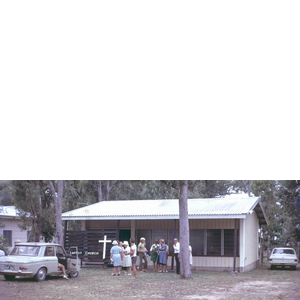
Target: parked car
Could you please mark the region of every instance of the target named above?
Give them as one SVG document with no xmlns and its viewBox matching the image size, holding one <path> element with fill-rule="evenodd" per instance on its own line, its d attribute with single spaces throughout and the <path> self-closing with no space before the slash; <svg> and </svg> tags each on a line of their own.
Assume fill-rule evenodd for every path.
<svg viewBox="0 0 300 300">
<path fill-rule="evenodd" d="M 283 268 L 288 265 L 291 269 L 296 270 L 296 266 L 298 263 L 298 259 L 295 250 L 292 248 L 274 248 L 270 256 L 269 260 L 270 266 L 271 264 L 271 269 L 275 269 L 278 265 L 279 266 Z"/>
<path fill-rule="evenodd" d="M 16 276 L 23 277 L 33 277 L 38 281 L 44 281 L 47 275 L 63 275 L 62 270 L 58 268 L 58 263 L 63 264 L 69 277 L 74 278 L 78 276 L 80 271 L 81 261 L 78 257 L 78 251 L 77 247 L 72 247 L 68 250 L 70 254 L 67 254 L 65 250 L 61 245 L 52 243 L 17 243 L 8 256 L 0 257 L 0 274 L 4 276 L 6 280 L 14 280 Z M 71 253 L 75 253 L 75 255 L 71 255 Z"/>
</svg>

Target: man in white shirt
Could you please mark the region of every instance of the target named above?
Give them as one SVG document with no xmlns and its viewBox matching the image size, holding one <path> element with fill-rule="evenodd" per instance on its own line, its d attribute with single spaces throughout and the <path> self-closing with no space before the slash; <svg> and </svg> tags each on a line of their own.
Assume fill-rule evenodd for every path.
<svg viewBox="0 0 300 300">
<path fill-rule="evenodd" d="M 175 237 L 173 246 L 174 252 L 176 263 L 176 273 L 179 274 L 180 274 L 180 260 L 178 256 L 180 252 L 180 244 L 177 238 L 176 239 Z"/>
</svg>

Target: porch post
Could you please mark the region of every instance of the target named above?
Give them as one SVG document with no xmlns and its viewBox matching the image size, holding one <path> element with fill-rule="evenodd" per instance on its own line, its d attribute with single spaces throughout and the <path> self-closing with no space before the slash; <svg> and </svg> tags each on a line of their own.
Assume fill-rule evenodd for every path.
<svg viewBox="0 0 300 300">
<path fill-rule="evenodd" d="M 136 227 L 135 229 L 135 220 L 131 220 L 131 237 L 137 238 L 135 236 Z"/>
<path fill-rule="evenodd" d="M 240 271 L 241 273 L 244 272 L 245 268 L 245 246 L 246 248 L 245 242 L 246 244 L 245 235 L 245 225 L 246 219 L 239 219 L 240 221 Z"/>
<path fill-rule="evenodd" d="M 235 273 L 236 269 L 236 255 L 237 239 L 237 219 L 235 219 L 234 222 L 234 257 L 233 270 Z"/>
<path fill-rule="evenodd" d="M 116 240 L 119 241 L 119 230 L 120 220 L 117 220 L 116 229 Z"/>
<path fill-rule="evenodd" d="M 69 221 L 65 220 L 64 232 L 64 236 L 63 239 L 64 245 L 63 245 L 65 248 L 66 240 L 66 235 L 68 228 L 68 222 Z"/>
<path fill-rule="evenodd" d="M 173 222 L 173 239 L 172 244 L 175 238 L 176 230 L 176 219 L 174 219 Z M 174 248 L 173 250 L 171 265 L 171 270 L 173 270 L 174 264 Z M 172 246 L 173 247 L 173 243 Z"/>
</svg>

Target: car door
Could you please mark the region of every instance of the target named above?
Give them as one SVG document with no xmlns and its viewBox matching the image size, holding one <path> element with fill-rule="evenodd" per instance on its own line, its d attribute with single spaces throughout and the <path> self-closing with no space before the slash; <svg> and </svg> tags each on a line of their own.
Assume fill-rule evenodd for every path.
<svg viewBox="0 0 300 300">
<path fill-rule="evenodd" d="M 49 274 L 56 273 L 58 268 L 58 260 L 56 256 L 55 255 L 54 246 L 46 246 L 45 249 L 44 257 L 46 261 L 45 263 L 47 267 L 48 271 L 47 273 Z"/>
<path fill-rule="evenodd" d="M 80 270 L 81 262 L 81 261 L 78 257 L 78 248 L 76 247 L 70 247 L 69 251 L 69 255 L 67 261 L 67 267 L 68 271 L 76 272 Z"/>
</svg>

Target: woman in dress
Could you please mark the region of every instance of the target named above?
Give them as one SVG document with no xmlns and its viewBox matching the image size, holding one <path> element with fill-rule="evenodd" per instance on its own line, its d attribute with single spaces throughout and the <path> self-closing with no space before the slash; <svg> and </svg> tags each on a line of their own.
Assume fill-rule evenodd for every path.
<svg viewBox="0 0 300 300">
<path fill-rule="evenodd" d="M 162 267 L 162 271 L 158 271 L 165 273 L 166 263 L 166 252 L 167 248 L 165 244 L 163 239 L 160 240 L 159 250 L 158 248 L 157 264 L 161 265 Z"/>
<path fill-rule="evenodd" d="M 150 260 L 153 262 L 153 266 L 154 272 L 158 272 L 158 268 L 156 271 L 156 266 L 157 268 L 156 264 L 158 248 L 159 248 L 158 239 L 156 239 L 155 238 L 154 243 L 151 247 L 151 256 Z"/>
<path fill-rule="evenodd" d="M 120 255 L 122 251 L 118 245 L 118 243 L 115 239 L 112 244 L 113 244 L 113 246 L 110 251 L 110 258 L 113 263 L 113 272 L 112 274 L 113 276 L 120 275 L 120 268 L 122 265 L 121 259 L 121 255 Z"/>
<path fill-rule="evenodd" d="M 124 247 L 124 256 L 122 265 L 125 269 L 126 268 L 125 274 L 130 275 L 131 275 L 131 268 L 132 264 L 130 254 L 130 248 L 127 241 L 124 241 L 123 245 Z"/>
</svg>

